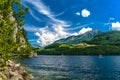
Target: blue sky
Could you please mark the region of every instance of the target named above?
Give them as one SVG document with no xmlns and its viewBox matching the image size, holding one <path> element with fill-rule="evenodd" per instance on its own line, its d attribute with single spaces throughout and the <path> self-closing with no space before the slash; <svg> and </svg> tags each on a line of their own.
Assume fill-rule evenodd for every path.
<svg viewBox="0 0 120 80">
<path fill-rule="evenodd" d="M 88 31 L 97 29 L 104 32 L 111 30 L 120 30 L 120 5 L 119 7 L 120 1 L 118 0 L 21 0 L 23 6 L 26 6 L 30 8 L 30 10 L 26 15 L 25 20 L 26 22 L 24 26 L 23 26 L 26 30 L 28 33 L 27 37 L 28 37 L 30 43 L 32 44 L 36 44 L 41 46 L 45 46 L 52 43 L 57 40 L 63 38 L 65 38 L 72 35 L 79 35 L 84 33 Z"/>
</svg>

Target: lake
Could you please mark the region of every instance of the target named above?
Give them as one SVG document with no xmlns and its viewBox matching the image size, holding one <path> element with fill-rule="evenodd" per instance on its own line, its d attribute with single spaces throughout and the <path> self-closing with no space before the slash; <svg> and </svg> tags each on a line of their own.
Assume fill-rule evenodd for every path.
<svg viewBox="0 0 120 80">
<path fill-rule="evenodd" d="M 105 56 L 101 57 L 97 56 L 55 56 L 39 55 L 39 56 L 32 58 L 23 59 L 19 60 L 20 63 L 27 68 L 27 70 L 31 72 L 34 75 L 35 79 L 36 80 L 120 80 L 120 56 Z"/>
</svg>

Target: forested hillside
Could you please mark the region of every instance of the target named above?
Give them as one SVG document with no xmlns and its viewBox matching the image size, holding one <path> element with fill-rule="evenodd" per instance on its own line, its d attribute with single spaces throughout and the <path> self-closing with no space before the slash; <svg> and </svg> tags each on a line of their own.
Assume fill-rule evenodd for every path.
<svg viewBox="0 0 120 80">
<path fill-rule="evenodd" d="M 20 1 L 21 0 L 0 0 L 0 57 L 4 59 L 5 60 L 7 60 L 14 56 L 22 56 L 26 57 L 30 56 L 30 55 L 32 52 L 32 50 L 28 42 L 27 41 L 26 35 L 26 31 L 24 30 L 22 26 L 24 23 L 25 22 L 24 19 L 26 12 L 30 9 L 28 8 L 22 7 Z"/>
<path fill-rule="evenodd" d="M 120 31 L 109 31 L 111 32 L 107 32 L 96 36 L 90 41 L 89 42 L 89 43 L 99 45 L 113 45 L 120 46 Z"/>
</svg>

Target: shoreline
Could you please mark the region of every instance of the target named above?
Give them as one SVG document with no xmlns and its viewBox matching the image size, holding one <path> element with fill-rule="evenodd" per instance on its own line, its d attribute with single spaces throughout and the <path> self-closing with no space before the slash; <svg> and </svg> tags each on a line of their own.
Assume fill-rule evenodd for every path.
<svg viewBox="0 0 120 80">
<path fill-rule="evenodd" d="M 81 55 L 83 54 L 77 55 L 73 55 L 69 54 L 71 55 L 64 54 L 66 55 L 62 54 L 56 54 L 58 55 L 54 54 L 38 54 L 39 57 L 40 55 L 47 56 L 99 56 L 99 54 L 93 55 L 94 54 L 88 55 L 87 54 Z M 120 56 L 120 53 L 119 55 L 115 54 L 114 55 L 112 54 L 110 55 L 109 53 L 108 55 L 102 54 L 102 56 Z"/>
<path fill-rule="evenodd" d="M 29 73 L 24 67 L 19 64 L 21 63 L 18 63 L 18 64 L 11 60 L 7 60 L 9 61 L 5 61 L 6 65 L 2 67 L 0 67 L 0 80 L 34 80 L 34 76 L 33 78 L 32 74 Z"/>
</svg>

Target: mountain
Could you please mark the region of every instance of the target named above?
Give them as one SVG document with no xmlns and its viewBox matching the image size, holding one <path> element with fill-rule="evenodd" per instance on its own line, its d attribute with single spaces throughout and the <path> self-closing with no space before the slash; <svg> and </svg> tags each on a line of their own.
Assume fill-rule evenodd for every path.
<svg viewBox="0 0 120 80">
<path fill-rule="evenodd" d="M 79 44 L 80 42 L 87 41 L 91 40 L 93 37 L 97 35 L 103 33 L 98 30 L 93 30 L 88 32 L 87 32 L 83 34 L 76 36 L 72 36 L 65 38 L 55 41 L 55 42 L 60 43 L 73 44 Z"/>
<path fill-rule="evenodd" d="M 47 46 L 43 49 L 36 50 L 40 53 L 39 54 L 47 55 L 45 54 L 50 55 L 100 55 L 98 54 L 107 55 L 120 55 L 120 31 L 112 31 L 108 32 L 100 33 L 99 34 L 94 36 L 94 38 L 92 38 L 93 37 L 91 36 L 88 38 L 85 39 L 89 39 L 89 40 L 88 42 L 87 40 L 87 43 L 83 45 L 73 45 L 61 43 L 54 43 Z M 80 36 L 84 36 L 86 37 L 87 34 L 87 36 L 93 33 L 93 31 L 91 31 L 86 33 L 78 36 L 81 38 Z M 76 37 L 77 37 L 76 35 L 75 39 L 76 41 Z M 68 38 L 71 39 L 71 38 L 72 37 Z M 92 37 L 91 41 L 90 39 L 90 37 L 91 39 Z"/>
<path fill-rule="evenodd" d="M 109 31 L 111 32 L 106 32 L 95 36 L 90 42 L 89 40 L 89 43 L 99 45 L 120 45 L 120 31 Z"/>
</svg>

